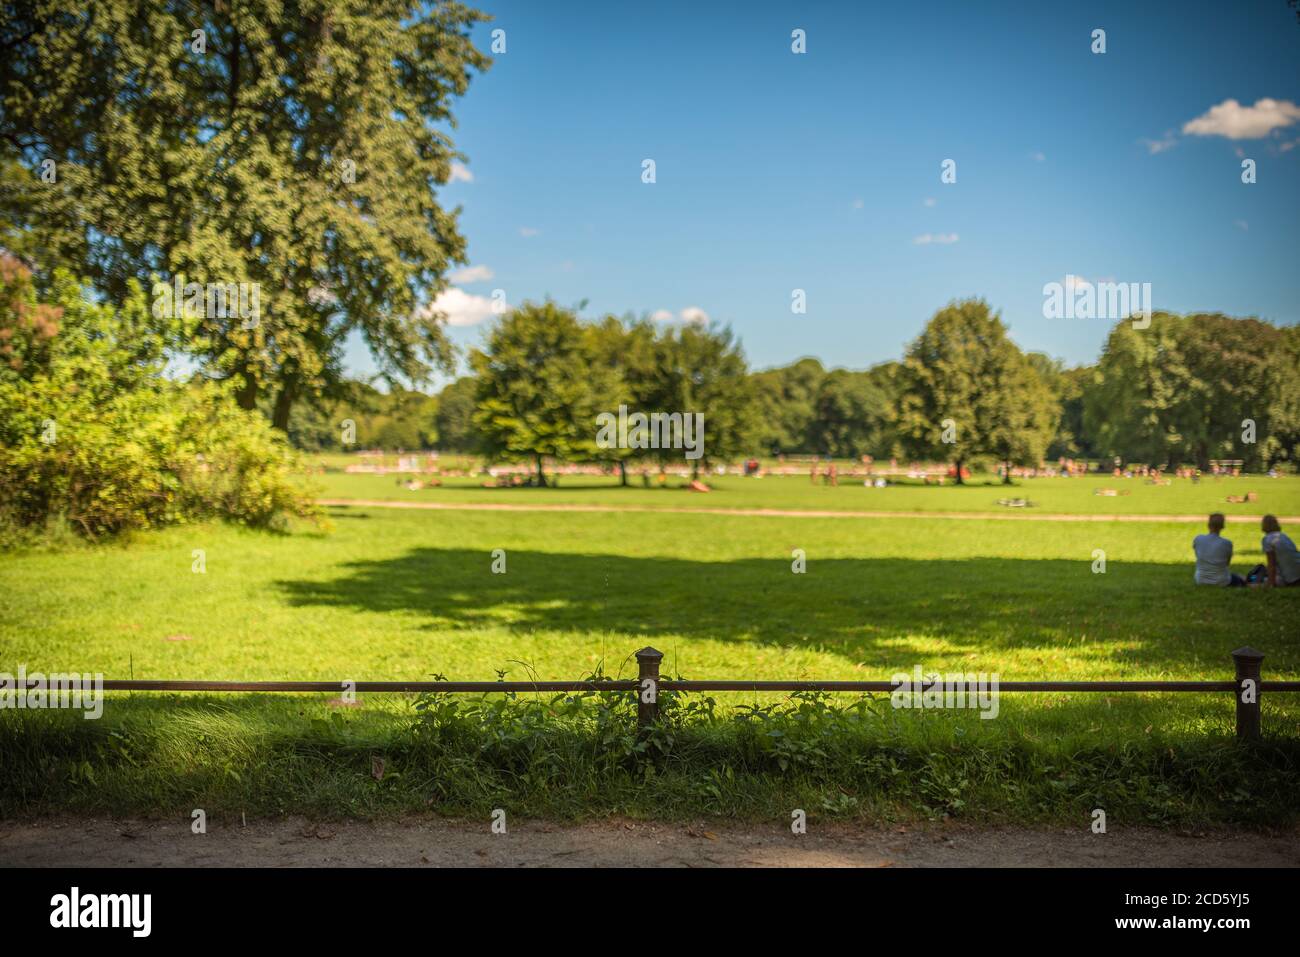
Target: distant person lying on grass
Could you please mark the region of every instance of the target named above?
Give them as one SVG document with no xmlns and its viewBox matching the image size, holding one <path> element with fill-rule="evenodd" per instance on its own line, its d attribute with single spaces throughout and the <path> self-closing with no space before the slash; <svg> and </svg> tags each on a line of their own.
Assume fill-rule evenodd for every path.
<svg viewBox="0 0 1300 957">
<path fill-rule="evenodd" d="M 1261 527 L 1264 534 L 1261 545 L 1267 561 L 1267 568 L 1259 566 L 1259 584 L 1274 587 L 1300 586 L 1300 554 L 1295 543 L 1282 531 L 1277 517 L 1270 514 L 1263 517 Z"/>
<path fill-rule="evenodd" d="M 1196 558 L 1195 581 L 1198 585 L 1207 585 L 1239 587 L 1246 585 L 1246 580 L 1240 576 L 1230 572 L 1229 567 L 1233 552 L 1233 543 L 1220 534 L 1226 522 L 1223 513 L 1213 513 L 1208 518 L 1208 533 L 1196 536 L 1193 542 L 1193 547 Z"/>
</svg>

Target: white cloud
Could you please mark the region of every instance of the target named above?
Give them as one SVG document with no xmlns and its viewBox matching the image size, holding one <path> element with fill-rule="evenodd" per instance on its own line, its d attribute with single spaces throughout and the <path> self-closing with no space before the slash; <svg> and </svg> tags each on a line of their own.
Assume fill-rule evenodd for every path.
<svg viewBox="0 0 1300 957">
<path fill-rule="evenodd" d="M 464 284 L 485 281 L 492 279 L 494 275 L 490 268 L 483 265 L 469 266 L 457 269 L 448 274 L 448 279 L 453 283 Z"/>
<path fill-rule="evenodd" d="M 1283 153 L 1288 152 L 1296 147 L 1297 143 L 1300 143 L 1300 139 L 1296 141 L 1290 141 L 1282 143 L 1279 147 L 1279 151 Z"/>
<path fill-rule="evenodd" d="M 472 326 L 492 318 L 492 300 L 487 297 L 467 293 L 453 285 L 441 292 L 432 304 L 423 308 L 422 313 L 426 315 L 432 312 L 443 313 L 449 326 Z"/>
<path fill-rule="evenodd" d="M 1290 101 L 1261 98 L 1252 106 L 1243 106 L 1232 98 L 1210 108 L 1205 114 L 1185 123 L 1182 130 L 1185 134 L 1203 136 L 1222 136 L 1234 140 L 1262 138 L 1275 129 L 1289 126 L 1300 120 L 1300 107 Z"/>
<path fill-rule="evenodd" d="M 519 235 L 525 238 L 531 238 L 539 235 L 540 230 L 532 227 L 519 227 Z"/>
<path fill-rule="evenodd" d="M 959 238 L 957 233 L 937 234 L 925 233 L 914 238 L 913 242 L 918 245 L 939 244 L 952 244 L 958 242 Z"/>
<path fill-rule="evenodd" d="M 1149 154 L 1154 155 L 1172 148 L 1177 144 L 1177 140 L 1172 131 L 1166 131 L 1162 137 L 1157 140 L 1147 139 L 1141 140 L 1148 149 Z"/>
<path fill-rule="evenodd" d="M 931 208 L 936 207 L 937 201 L 934 197 L 928 197 L 923 200 L 923 205 L 927 207 Z"/>
<path fill-rule="evenodd" d="M 652 313 L 650 317 L 654 322 L 670 322 L 679 320 L 683 322 L 705 324 L 709 321 L 709 316 L 704 310 L 697 306 L 691 306 L 683 309 L 676 314 L 666 309 L 659 309 Z"/>
<path fill-rule="evenodd" d="M 1067 295 L 1073 295 L 1077 293 L 1085 294 L 1098 285 L 1112 284 L 1116 282 L 1115 276 L 1094 277 L 1092 281 L 1080 275 L 1071 273 L 1056 282 L 1063 288 Z"/>
<path fill-rule="evenodd" d="M 457 161 L 452 161 L 449 182 L 454 183 L 460 181 L 470 183 L 474 181 L 473 173 L 463 164 Z"/>
</svg>

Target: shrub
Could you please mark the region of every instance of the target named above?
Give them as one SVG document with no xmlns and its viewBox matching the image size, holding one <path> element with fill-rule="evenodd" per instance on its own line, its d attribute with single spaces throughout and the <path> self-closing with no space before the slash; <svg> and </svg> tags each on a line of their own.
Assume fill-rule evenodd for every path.
<svg viewBox="0 0 1300 957">
<path fill-rule="evenodd" d="M 0 368 L 0 521 L 11 539 L 18 529 L 38 536 L 53 527 L 68 526 L 88 538 L 179 522 L 219 518 L 261 528 L 279 525 L 290 516 L 319 519 L 309 491 L 296 483 L 297 462 L 291 449 L 260 415 L 238 408 L 224 383 L 187 383 L 167 374 L 167 348 L 183 331 L 171 320 L 152 317 L 140 288 L 134 287 L 121 309 L 90 301 L 69 275 L 55 274 L 51 305 L 37 305 L 30 272 L 11 257 L 0 255 L 0 341 L 5 347 Z"/>
</svg>

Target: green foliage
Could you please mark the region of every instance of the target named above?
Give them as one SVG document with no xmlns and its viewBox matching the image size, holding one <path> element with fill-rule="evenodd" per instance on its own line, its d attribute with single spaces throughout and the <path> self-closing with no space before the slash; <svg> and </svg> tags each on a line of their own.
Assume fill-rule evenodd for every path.
<svg viewBox="0 0 1300 957">
<path fill-rule="evenodd" d="M 297 403 L 291 411 L 285 431 L 286 438 L 295 449 L 316 453 L 343 450 L 342 416 L 336 415 L 337 402 L 326 402 L 319 404 Z M 258 403 L 260 411 L 269 416 L 271 409 L 269 398 L 265 397 Z"/>
<path fill-rule="evenodd" d="M 335 393 L 342 378 L 343 341 L 356 332 L 366 341 L 383 375 L 418 381 L 450 356 L 438 315 L 423 307 L 441 289 L 448 264 L 465 260 L 456 215 L 437 204 L 434 188 L 448 181 L 455 152 L 447 132 L 451 102 L 489 62 L 470 42 L 468 30 L 484 16 L 457 2 L 301 0 L 205 4 L 55 1 L 6 7 L 5 50 L 0 67 L 0 224 L 5 245 L 41 265 L 43 276 L 58 264 L 75 264 L 111 302 L 123 302 L 131 283 L 150 280 L 261 284 L 260 320 L 251 326 L 239 318 L 205 315 L 190 346 L 210 376 L 232 378 L 242 407 L 250 409 L 269 391 L 276 425 L 283 429 L 297 400 Z M 39 165 L 56 161 L 55 181 L 42 182 Z"/>
<path fill-rule="evenodd" d="M 473 424 L 473 416 L 475 407 L 476 383 L 471 376 L 462 377 L 447 385 L 438 395 L 435 422 L 438 446 L 442 450 L 451 452 L 470 453 L 478 450 L 479 440 Z"/>
<path fill-rule="evenodd" d="M 899 362 L 885 362 L 865 371 L 825 370 L 816 359 L 804 358 L 788 366 L 758 372 L 752 376 L 759 408 L 758 443 L 764 451 L 774 454 L 791 453 L 846 458 L 865 456 L 886 457 L 895 453 Z"/>
<path fill-rule="evenodd" d="M 1148 328 L 1137 329 L 1130 321 L 1122 321 L 1112 330 L 1084 399 L 1084 424 L 1100 453 L 1138 462 L 1175 466 L 1190 462 L 1207 469 L 1212 458 L 1242 459 L 1251 470 L 1283 461 L 1295 462 L 1300 388 L 1296 326 L 1283 329 L 1255 319 L 1233 319 L 1217 314 L 1178 315 L 1155 312 Z M 1255 422 L 1255 442 L 1243 441 L 1245 419 Z"/>
<path fill-rule="evenodd" d="M 1276 358 L 1282 373 L 1278 393 L 1272 405 L 1272 421 L 1271 436 L 1275 441 L 1275 463 L 1288 462 L 1293 470 L 1300 471 L 1300 325 L 1292 325 L 1281 330 L 1281 338 Z"/>
<path fill-rule="evenodd" d="M 354 447 L 363 449 L 408 450 L 433 449 L 439 444 L 436 423 L 438 403 L 434 397 L 421 392 L 394 386 L 385 394 L 366 384 L 357 384 L 349 401 L 334 404 L 332 417 L 337 426 L 346 421 L 353 422 L 356 430 Z M 342 433 L 336 431 L 336 439 Z"/>
<path fill-rule="evenodd" d="M 759 413 L 755 392 L 740 345 L 729 328 L 686 323 L 677 328 L 667 327 L 655 341 L 655 373 L 645 401 L 651 410 L 703 414 L 703 456 L 692 461 L 693 471 L 712 462 L 722 462 L 752 452 L 759 425 Z M 658 457 L 665 460 L 681 454 L 675 450 L 657 450 Z"/>
<path fill-rule="evenodd" d="M 812 451 L 809 434 L 816 415 L 815 400 L 827 372 L 816 358 L 804 358 L 788 366 L 757 372 L 752 376 L 760 412 L 758 443 L 763 451 L 774 454 Z"/>
<path fill-rule="evenodd" d="M 1095 371 L 1094 367 L 1086 366 L 1067 369 L 1061 361 L 1037 352 L 1030 352 L 1026 357 L 1052 394 L 1060 412 L 1056 432 L 1047 449 L 1046 455 L 1048 459 L 1093 457 L 1097 454 L 1090 444 L 1083 422 L 1084 406 L 1084 393 Z"/>
<path fill-rule="evenodd" d="M 653 407 L 660 387 L 658 359 L 659 345 L 654 327 L 650 321 L 608 316 L 588 328 L 594 363 L 611 386 L 610 390 L 602 399 L 602 411 L 616 413 L 620 405 L 626 406 L 630 412 L 669 411 Z M 650 459 L 653 451 L 615 445 L 598 450 L 601 460 L 618 463 L 622 483 L 627 485 L 627 465 L 632 459 Z"/>
<path fill-rule="evenodd" d="M 615 387 L 616 378 L 596 361 L 592 340 L 574 314 L 549 302 L 542 304 L 526 304 L 503 317 L 490 334 L 486 349 L 472 352 L 471 362 L 477 375 L 477 406 L 473 421 L 489 456 L 526 456 L 536 461 L 539 480 L 544 481 L 543 456 L 570 461 L 587 461 L 597 458 L 596 419 Z"/>
<path fill-rule="evenodd" d="M 714 817 L 788 824 L 792 807 L 805 809 L 810 820 L 1015 822 L 1077 825 L 1102 805 L 1112 820 L 1155 826 L 1291 827 L 1300 815 L 1294 779 L 1300 759 L 1295 739 L 1277 737 L 1251 749 L 1239 746 L 1226 725 L 1187 739 L 1145 734 L 1038 736 L 1020 723 L 987 729 L 942 712 L 902 716 L 870 699 L 807 693 L 722 713 L 694 695 L 648 734 L 636 732 L 631 694 L 595 691 L 571 695 L 421 696 L 414 719 L 385 711 L 330 712 L 320 698 L 195 702 L 191 709 L 151 695 L 112 699 L 101 721 L 84 721 L 73 711 L 21 711 L 0 725 L 0 815 L 10 817 L 61 812 L 184 815 L 197 802 L 218 820 L 258 815 L 302 814 L 370 818 L 416 812 L 485 817 L 496 807 L 509 807 L 512 818 L 591 819 L 628 814 L 666 820 Z"/>
<path fill-rule="evenodd" d="M 286 516 L 316 517 L 309 493 L 293 482 L 293 454 L 262 418 L 236 408 L 224 387 L 210 383 L 187 385 L 164 376 L 167 345 L 178 336 L 173 324 L 153 318 L 141 289 L 131 284 L 121 310 L 89 301 L 66 273 L 55 273 L 51 304 L 38 304 L 25 269 L 11 261 L 4 267 L 13 280 L 0 284 L 0 330 L 30 328 L 31 315 L 59 316 L 57 333 L 33 332 L 0 373 L 0 518 L 13 536 L 16 529 L 41 530 L 62 521 L 89 539 L 127 530 L 213 517 L 261 527 L 280 524 Z"/>
<path fill-rule="evenodd" d="M 841 458 L 857 458 L 865 454 L 879 453 L 888 447 L 887 434 L 892 405 L 890 393 L 881 384 L 881 376 L 877 371 L 857 372 L 836 369 L 827 374 L 818 391 L 809 430 L 811 446 L 818 454 Z"/>
<path fill-rule="evenodd" d="M 936 314 L 908 350 L 901 373 L 900 432 L 906 444 L 917 456 L 955 462 L 959 478 L 963 463 L 986 456 L 1004 462 L 1036 465 L 1043 459 L 1060 414 L 1051 394 L 1032 364 L 1008 337 L 1004 325 L 983 300 L 967 300 L 953 303 Z M 945 431 L 955 435 L 955 441 L 944 442 Z"/>
<path fill-rule="evenodd" d="M 367 382 L 347 381 L 340 385 L 346 397 L 311 406 L 303 404 L 296 406 L 289 419 L 287 433 L 289 440 L 294 447 L 312 452 L 375 449 L 402 451 L 433 449 L 441 444 L 436 426 L 439 404 L 438 399 L 425 393 L 395 385 L 383 393 Z M 259 404 L 265 413 L 271 412 L 271 402 L 268 397 Z M 345 443 L 345 428 L 350 423 L 352 440 Z"/>
</svg>

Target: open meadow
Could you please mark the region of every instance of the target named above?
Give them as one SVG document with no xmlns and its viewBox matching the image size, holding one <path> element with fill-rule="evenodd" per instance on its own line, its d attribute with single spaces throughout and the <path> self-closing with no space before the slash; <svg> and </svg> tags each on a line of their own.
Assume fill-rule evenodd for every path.
<svg viewBox="0 0 1300 957">
<path fill-rule="evenodd" d="M 406 483 L 427 475 L 347 473 L 340 467 L 348 457 L 334 456 L 317 459 L 326 470 L 312 477 L 326 499 L 355 499 L 409 503 L 589 505 L 603 507 L 868 511 L 998 512 L 1026 517 L 1041 513 L 1089 515 L 1204 515 L 1216 510 L 1228 516 L 1257 516 L 1264 513 L 1300 517 L 1300 478 L 1293 476 L 1205 476 L 1198 481 L 1175 478 L 1160 486 L 1139 478 L 1115 478 L 1108 475 L 1017 480 L 1013 486 L 1005 486 L 996 477 L 977 475 L 965 485 L 926 485 L 918 479 L 892 478 L 886 488 L 868 487 L 844 474 L 844 464 L 836 487 L 803 476 L 706 476 L 711 493 L 684 492 L 685 479 L 670 475 L 664 487 L 644 487 L 639 474 L 629 474 L 629 487 L 621 487 L 617 476 L 560 476 L 558 487 L 542 490 L 526 487 L 487 487 L 485 476 L 460 474 L 439 478 L 441 486 L 409 490 Z M 1018 498 L 1031 503 L 1021 510 L 998 505 L 1000 500 Z M 1227 501 L 1244 498 L 1253 491 L 1256 501 Z M 398 457 L 389 456 L 390 467 Z"/>
<path fill-rule="evenodd" d="M 796 478 L 718 478 L 715 493 L 560 485 L 560 489 L 400 489 L 392 476 L 329 475 L 331 497 L 396 498 L 472 507 L 440 509 L 331 506 L 332 530 L 297 527 L 284 535 L 208 523 L 134 535 L 122 543 L 0 556 L 0 670 L 101 672 L 107 677 L 256 680 L 543 679 L 635 676 L 634 650 L 649 644 L 665 652 L 664 673 L 689 678 L 883 679 L 914 669 L 997 673 L 1003 679 L 1230 679 L 1230 650 L 1247 644 L 1266 652 L 1265 679 L 1300 679 L 1300 590 L 1195 588 L 1189 546 L 1199 522 L 954 519 L 942 511 L 996 511 L 999 496 L 1026 496 L 1052 511 L 1086 513 L 1132 503 L 1139 514 L 1204 512 L 1245 488 L 1260 493 L 1254 509 L 1300 514 L 1300 478 L 1246 478 L 1153 488 L 1132 480 L 1044 479 L 1004 486 L 824 488 Z M 1198 816 L 1292 820 L 1300 708 L 1293 694 L 1264 696 L 1269 769 L 1249 791 L 1224 790 L 1241 757 L 1232 750 L 1233 704 L 1228 695 L 1004 694 L 996 721 L 972 713 L 894 711 L 880 695 L 855 712 L 857 697 L 721 694 L 682 724 L 672 753 L 651 781 L 597 767 L 587 722 L 536 696 L 549 721 L 533 726 L 500 710 L 500 696 L 463 699 L 488 742 L 441 744 L 440 759 L 468 747 L 450 767 L 417 758 L 421 721 L 413 696 L 360 694 L 360 707 L 344 707 L 332 696 L 109 694 L 103 722 L 83 722 L 61 713 L 11 713 L 0 725 L 6 771 L 16 776 L 0 811 L 64 807 L 159 812 L 204 799 L 206 807 L 373 814 L 424 806 L 467 811 L 504 798 L 538 815 L 729 813 L 746 817 L 798 798 L 830 815 L 1071 818 L 1101 796 L 1156 823 Z M 1241 571 L 1261 560 L 1256 522 L 1229 524 Z M 828 517 L 795 510 L 883 508 L 935 513 L 935 517 Z M 771 515 L 663 511 L 700 506 L 791 510 Z M 803 721 L 812 744 L 773 724 L 776 715 Z M 574 504 L 640 507 L 627 512 L 548 510 Z M 1121 484 L 1132 496 L 1093 496 L 1090 488 Z M 479 510 L 473 505 L 504 500 L 524 510 Z M 388 763 L 383 782 L 369 774 L 376 754 Z M 473 762 L 496 745 L 514 756 Z M 791 570 L 796 549 L 806 555 L 806 571 Z"/>
</svg>

